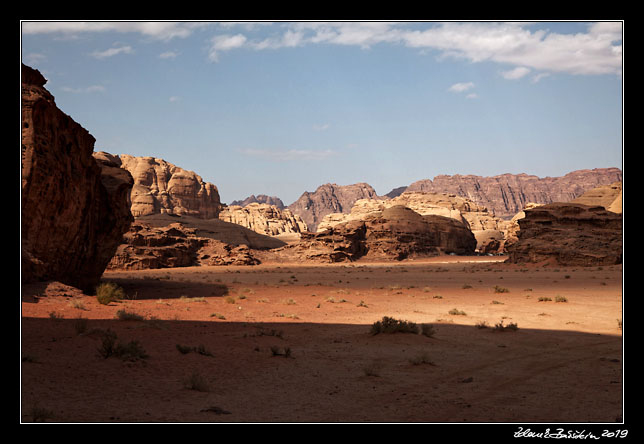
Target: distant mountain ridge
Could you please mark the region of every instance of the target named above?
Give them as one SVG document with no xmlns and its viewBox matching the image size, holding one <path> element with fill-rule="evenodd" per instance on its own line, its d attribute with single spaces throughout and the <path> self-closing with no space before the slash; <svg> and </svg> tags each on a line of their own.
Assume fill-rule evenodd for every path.
<svg viewBox="0 0 644 444">
<path fill-rule="evenodd" d="M 252 195 L 243 200 L 236 200 L 231 202 L 229 206 L 239 206 L 244 207 L 252 203 L 266 204 L 274 206 L 281 210 L 286 207 L 281 199 L 275 196 L 270 196 L 262 194 L 256 196 Z"/>
<path fill-rule="evenodd" d="M 327 214 L 336 213 L 349 213 L 354 203 L 360 199 L 394 198 L 406 191 L 416 191 L 452 194 L 469 199 L 481 206 L 487 208 L 490 213 L 502 219 L 509 219 L 522 210 L 527 203 L 547 204 L 555 202 L 569 202 L 581 196 L 587 191 L 600 186 L 622 181 L 623 174 L 619 168 L 598 168 L 577 170 L 560 177 L 540 177 L 523 173 L 519 174 L 505 174 L 487 177 L 472 175 L 437 175 L 433 180 L 427 179 L 416 181 L 406 187 L 398 187 L 383 196 L 379 197 L 373 187 L 365 182 L 351 185 L 323 184 L 313 192 L 304 192 L 300 198 L 288 207 L 294 214 L 298 215 L 304 220 L 311 231 L 316 231 L 318 225 Z"/>
</svg>

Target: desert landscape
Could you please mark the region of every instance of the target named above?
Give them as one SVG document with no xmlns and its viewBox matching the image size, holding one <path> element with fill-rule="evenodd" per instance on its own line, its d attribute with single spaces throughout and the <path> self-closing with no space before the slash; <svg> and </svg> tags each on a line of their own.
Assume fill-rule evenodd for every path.
<svg viewBox="0 0 644 444">
<path fill-rule="evenodd" d="M 22 140 L 20 358 L 20 423 L 276 423 L 599 424 L 613 430 L 624 424 L 623 269 L 622 169 L 614 167 L 578 169 L 554 178 L 521 173 L 490 176 L 454 174 L 413 181 L 380 196 L 369 183 L 323 183 L 287 205 L 280 197 L 257 193 L 226 205 L 217 186 L 195 172 L 158 157 L 111 153 L 97 148 L 97 138 L 58 106 L 40 70 L 21 64 Z"/>
</svg>

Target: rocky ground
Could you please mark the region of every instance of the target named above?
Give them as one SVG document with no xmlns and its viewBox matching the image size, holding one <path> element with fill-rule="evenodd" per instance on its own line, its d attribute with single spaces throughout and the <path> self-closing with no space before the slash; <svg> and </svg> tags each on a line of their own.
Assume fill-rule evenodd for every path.
<svg viewBox="0 0 644 444">
<path fill-rule="evenodd" d="M 21 319 L 21 421 L 72 422 L 286 422 L 521 423 L 620 422 L 622 418 L 622 266 L 586 267 L 536 267 L 502 263 L 503 257 L 440 257 L 392 263 L 363 262 L 313 265 L 264 263 L 254 266 L 210 266 L 134 271 L 107 271 L 102 279 L 122 286 L 128 298 L 105 305 L 73 288 L 56 283 L 23 284 Z M 410 333 L 372 334 L 372 325 L 386 316 L 434 327 L 427 335 Z M 107 331 L 114 332 L 115 349 L 142 353 L 105 356 Z"/>
</svg>

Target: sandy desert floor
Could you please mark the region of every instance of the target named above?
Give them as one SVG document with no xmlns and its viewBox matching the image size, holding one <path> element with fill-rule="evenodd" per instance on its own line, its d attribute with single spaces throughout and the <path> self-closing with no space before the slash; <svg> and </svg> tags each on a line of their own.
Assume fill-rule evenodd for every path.
<svg viewBox="0 0 644 444">
<path fill-rule="evenodd" d="M 300 264 L 264 264 L 256 266 L 200 267 L 105 273 L 103 280 L 118 283 L 129 298 L 106 305 L 60 282 L 23 285 L 21 308 L 21 409 L 23 422 L 39 421 L 73 423 L 131 422 L 324 423 L 616 423 L 623 419 L 622 267 L 532 267 L 503 264 L 503 258 L 449 256 L 418 261 L 316 265 Z M 371 335 L 371 325 L 385 316 L 433 326 L 434 336 L 406 333 Z M 101 356 L 102 339 L 109 328 L 123 345 L 135 340 L 148 357 L 128 360 Z M 517 324 L 518 330 L 498 331 L 495 324 Z M 120 319 L 118 313 L 137 314 L 139 319 Z"/>
</svg>

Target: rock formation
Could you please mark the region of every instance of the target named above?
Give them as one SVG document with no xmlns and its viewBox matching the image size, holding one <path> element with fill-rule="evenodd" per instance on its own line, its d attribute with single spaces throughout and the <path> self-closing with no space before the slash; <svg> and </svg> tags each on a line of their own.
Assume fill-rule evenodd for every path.
<svg viewBox="0 0 644 444">
<path fill-rule="evenodd" d="M 550 177 L 540 178 L 536 176 L 524 174 L 506 174 L 490 177 L 483 177 L 472 175 L 440 175 L 431 180 L 427 179 L 418 181 L 411 184 L 406 191 L 424 191 L 453 194 L 467 198 L 486 208 L 497 217 L 508 219 L 523 209 L 526 203 L 531 202 L 542 204 L 557 202 L 568 202 L 580 196 L 586 191 L 601 185 L 609 184 L 622 180 L 622 171 L 617 168 L 602 168 L 598 169 L 574 171 L 561 177 Z"/>
<path fill-rule="evenodd" d="M 188 227 L 180 223 L 173 223 L 163 227 L 156 227 L 136 220 L 131 227 L 130 231 L 124 235 L 124 243 L 120 245 L 108 266 L 109 269 L 129 270 L 167 268 L 206 265 L 254 265 L 260 262 L 252 254 L 250 249 L 245 245 L 234 246 L 218 240 L 197 236 L 197 229 Z"/>
<path fill-rule="evenodd" d="M 434 256 L 441 254 L 473 254 L 476 246 L 476 241 L 471 231 L 461 222 L 452 218 L 435 215 L 422 216 L 407 207 L 399 205 L 376 210 L 363 219 L 348 220 L 337 224 L 323 231 L 314 233 L 303 233 L 300 242 L 277 250 L 304 260 L 318 260 L 328 262 L 351 261 L 363 258 L 370 260 L 399 260 L 411 258 Z"/>
<path fill-rule="evenodd" d="M 318 232 L 349 220 L 363 220 L 382 211 L 383 209 L 401 205 L 411 209 L 421 215 L 436 215 L 451 218 L 460 222 L 471 230 L 478 242 L 476 250 L 487 253 L 498 253 L 503 252 L 503 233 L 508 223 L 488 213 L 487 209 L 478 205 L 470 200 L 453 194 L 422 192 L 405 192 L 392 199 L 363 199 L 356 201 L 349 214 L 339 213 L 332 213 L 325 216 L 318 226 Z"/>
<path fill-rule="evenodd" d="M 368 198 L 368 199 L 377 198 L 375 190 L 369 185 L 365 183 L 358 183 L 352 185 L 340 186 L 336 184 L 325 184 L 318 187 L 314 193 L 306 192 L 295 202 L 288 206 L 293 213 L 301 217 L 306 224 L 309 230 L 315 231 L 318 224 L 324 216 L 330 213 L 348 213 L 357 200 Z"/>
<path fill-rule="evenodd" d="M 247 198 L 241 201 L 234 201 L 230 203 L 230 206 L 239 206 L 244 207 L 250 204 L 255 203 L 266 204 L 274 206 L 281 210 L 285 208 L 283 201 L 279 198 L 274 196 L 260 195 L 252 195 Z"/>
<path fill-rule="evenodd" d="M 519 226 L 518 241 L 508 247 L 509 263 L 551 263 L 561 265 L 592 266 L 620 264 L 622 260 L 622 217 L 599 206 L 591 206 L 575 203 L 552 203 L 525 210 L 525 217 L 518 220 Z"/>
<path fill-rule="evenodd" d="M 307 227 L 300 217 L 295 215 L 288 209 L 281 210 L 272 205 L 256 203 L 252 203 L 243 207 L 239 206 L 230 206 L 223 209 L 219 215 L 219 219 L 228 222 L 237 224 L 252 230 L 256 232 L 270 236 L 278 236 L 284 234 L 300 233 L 307 230 Z"/>
<path fill-rule="evenodd" d="M 622 182 L 616 182 L 608 185 L 604 185 L 587 191 L 580 197 L 571 201 L 574 203 L 579 203 L 594 206 L 601 206 L 609 211 L 620 214 L 622 213 Z"/>
<path fill-rule="evenodd" d="M 134 185 L 131 193 L 132 213 L 135 218 L 152 214 L 165 214 L 188 215 L 206 219 L 217 218 L 222 207 L 217 187 L 210 183 L 204 182 L 202 178 L 194 172 L 186 170 L 163 160 L 152 157 L 139 157 L 123 154 L 119 156 L 101 152 L 98 155 L 109 159 L 123 168 L 129 171 L 134 179 Z"/>
<path fill-rule="evenodd" d="M 90 293 L 99 280 L 132 220 L 128 198 L 133 182 L 131 175 L 113 163 L 100 161 L 93 157 L 95 138 L 85 129 L 57 107 L 54 98 L 44 87 L 47 80 L 36 70 L 22 64 L 22 212 L 21 216 L 22 278 L 24 283 L 37 280 L 55 280 Z"/>
</svg>

